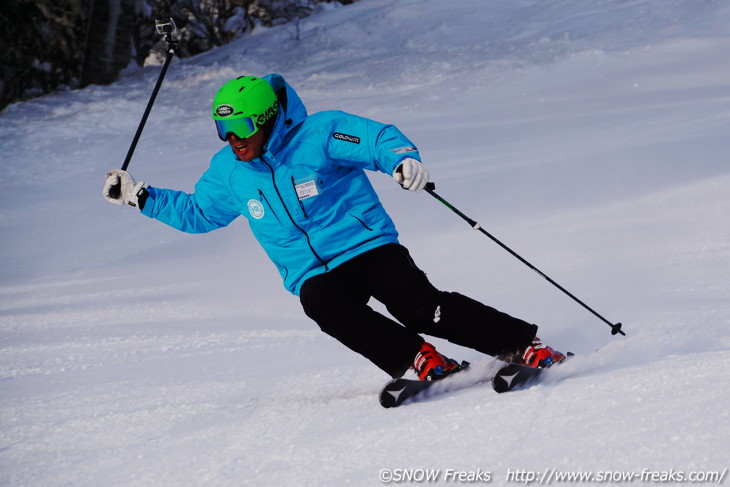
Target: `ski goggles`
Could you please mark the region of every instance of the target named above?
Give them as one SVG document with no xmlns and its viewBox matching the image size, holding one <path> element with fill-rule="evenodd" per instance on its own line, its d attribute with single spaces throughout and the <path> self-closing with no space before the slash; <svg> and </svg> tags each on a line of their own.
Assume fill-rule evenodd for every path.
<svg viewBox="0 0 730 487">
<path fill-rule="evenodd" d="M 222 120 L 214 120 L 216 125 L 218 135 L 221 140 L 226 142 L 231 133 L 242 139 L 250 137 L 258 130 L 252 118 L 248 117 L 243 118 L 239 118 Z"/>
</svg>

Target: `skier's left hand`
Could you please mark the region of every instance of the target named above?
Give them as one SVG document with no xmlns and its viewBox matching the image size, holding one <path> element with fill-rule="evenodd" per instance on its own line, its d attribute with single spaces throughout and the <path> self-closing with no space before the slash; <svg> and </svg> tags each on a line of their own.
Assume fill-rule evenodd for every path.
<svg viewBox="0 0 730 487">
<path fill-rule="evenodd" d="M 406 158 L 396 168 L 393 174 L 393 178 L 404 188 L 413 191 L 421 191 L 429 181 L 429 174 L 427 169 L 418 161 L 412 158 Z"/>
</svg>

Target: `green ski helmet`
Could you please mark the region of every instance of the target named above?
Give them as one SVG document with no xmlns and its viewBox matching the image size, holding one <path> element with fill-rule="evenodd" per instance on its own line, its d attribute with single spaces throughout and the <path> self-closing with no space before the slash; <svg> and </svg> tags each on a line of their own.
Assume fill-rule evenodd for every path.
<svg viewBox="0 0 730 487">
<path fill-rule="evenodd" d="M 226 83 L 220 88 L 214 98 L 212 108 L 212 117 L 215 122 L 219 138 L 225 142 L 231 133 L 243 139 L 253 135 L 268 121 L 274 118 L 278 111 L 278 101 L 275 93 L 270 84 L 263 79 L 251 76 L 242 76 Z"/>
</svg>

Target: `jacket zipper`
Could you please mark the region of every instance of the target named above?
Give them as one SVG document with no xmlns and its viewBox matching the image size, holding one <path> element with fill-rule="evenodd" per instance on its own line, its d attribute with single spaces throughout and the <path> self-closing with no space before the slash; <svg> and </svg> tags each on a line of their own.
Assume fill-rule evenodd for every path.
<svg viewBox="0 0 730 487">
<path fill-rule="evenodd" d="M 291 222 L 305 237 L 308 245 L 315 258 L 325 267 L 325 271 L 329 271 L 328 264 L 325 260 L 320 257 L 312 246 L 310 238 L 307 232 L 296 223 L 284 201 L 276 183 L 274 169 L 262 156 L 261 159 L 271 171 L 272 183 L 277 194 Z"/>
<path fill-rule="evenodd" d="M 275 211 L 273 206 L 272 206 L 263 192 L 263 191 L 259 189 L 259 195 L 260 197 L 266 204 L 271 210 L 271 211 L 277 220 L 278 221 L 280 221 L 278 216 Z"/>
</svg>

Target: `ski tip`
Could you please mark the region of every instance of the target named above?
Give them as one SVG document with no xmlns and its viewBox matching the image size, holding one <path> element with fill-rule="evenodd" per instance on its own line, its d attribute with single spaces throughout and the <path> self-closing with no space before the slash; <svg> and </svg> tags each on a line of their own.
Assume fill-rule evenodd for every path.
<svg viewBox="0 0 730 487">
<path fill-rule="evenodd" d="M 393 379 L 388 382 L 385 385 L 381 390 L 379 396 L 379 401 L 382 407 L 387 408 L 391 408 L 397 406 L 395 403 L 395 398 L 390 392 L 391 389 L 397 387 L 397 384 L 400 379 Z"/>
<path fill-rule="evenodd" d="M 421 384 L 421 382 L 402 378 L 396 378 L 388 382 L 381 391 L 379 397 L 379 401 L 382 407 L 387 408 L 393 408 L 399 406 L 405 401 L 424 388 L 430 386 L 430 383 Z"/>
<path fill-rule="evenodd" d="M 507 364 L 496 371 L 492 379 L 492 385 L 495 392 L 502 393 L 528 386 L 535 382 L 540 375 L 545 369 L 529 367 L 524 365 L 516 364 Z"/>
</svg>

